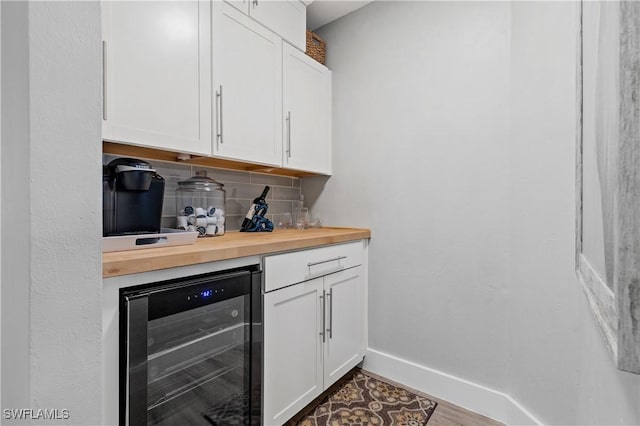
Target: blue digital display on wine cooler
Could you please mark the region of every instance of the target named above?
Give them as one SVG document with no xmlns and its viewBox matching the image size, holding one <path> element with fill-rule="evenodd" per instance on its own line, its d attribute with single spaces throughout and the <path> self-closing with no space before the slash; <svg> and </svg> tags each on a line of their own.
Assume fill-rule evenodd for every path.
<svg viewBox="0 0 640 426">
<path fill-rule="evenodd" d="M 209 289 L 205 290 L 204 290 L 200 292 L 201 297 L 206 298 L 207 298 L 213 295 L 213 291 Z"/>
</svg>

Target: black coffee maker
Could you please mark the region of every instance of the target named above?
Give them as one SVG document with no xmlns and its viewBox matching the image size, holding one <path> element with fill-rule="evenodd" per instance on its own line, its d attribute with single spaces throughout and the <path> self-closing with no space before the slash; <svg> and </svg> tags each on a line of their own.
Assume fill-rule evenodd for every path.
<svg viewBox="0 0 640 426">
<path fill-rule="evenodd" d="M 116 236 L 155 233 L 159 233 L 161 228 L 161 218 L 165 183 L 148 162 L 132 158 L 118 158 L 103 167 L 103 236 Z"/>
</svg>

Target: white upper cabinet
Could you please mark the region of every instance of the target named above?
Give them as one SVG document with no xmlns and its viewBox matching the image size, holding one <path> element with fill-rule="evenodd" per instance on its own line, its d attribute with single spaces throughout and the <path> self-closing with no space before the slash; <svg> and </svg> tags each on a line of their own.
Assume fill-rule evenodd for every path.
<svg viewBox="0 0 640 426">
<path fill-rule="evenodd" d="M 211 59 L 211 3 L 207 1 L 159 1 L 155 2 L 107 1 L 102 3 L 103 25 L 104 92 L 103 139 L 178 151 L 210 155 L 212 138 Z"/>
<path fill-rule="evenodd" d="M 284 135 L 283 158 L 283 167 L 293 169 L 331 175 L 331 71 L 324 66 L 288 44 L 283 42 L 283 131 Z"/>
<path fill-rule="evenodd" d="M 250 16 L 278 34 L 285 40 L 304 52 L 306 49 L 306 6 L 298 0 L 252 0 L 250 8 Z"/>
<path fill-rule="evenodd" d="M 280 38 L 227 3 L 214 2 L 213 25 L 213 73 L 214 119 L 213 152 L 215 156 L 277 166 L 282 166 L 282 52 Z"/>
<path fill-rule="evenodd" d="M 250 0 L 224 0 L 224 1 L 240 11 L 248 15 L 250 10 Z M 212 0 L 215 1 L 221 1 L 219 0 Z"/>
<path fill-rule="evenodd" d="M 229 4 L 248 15 L 302 51 L 306 51 L 306 8 L 305 4 L 297 0 L 224 0 Z"/>
<path fill-rule="evenodd" d="M 223 158 L 242 162 L 320 174 L 331 174 L 331 71 L 304 54 L 305 42 L 306 6 L 298 0 L 182 0 L 178 1 L 103 1 L 103 140 L 171 151 Z"/>
</svg>

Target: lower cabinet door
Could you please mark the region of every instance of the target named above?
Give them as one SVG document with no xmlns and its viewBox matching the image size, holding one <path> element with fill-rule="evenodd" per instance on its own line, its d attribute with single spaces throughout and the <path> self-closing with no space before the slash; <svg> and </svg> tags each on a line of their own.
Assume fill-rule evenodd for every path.
<svg viewBox="0 0 640 426">
<path fill-rule="evenodd" d="M 327 296 L 326 309 L 326 328 L 327 336 L 324 348 L 324 385 L 325 389 L 332 385 L 338 379 L 343 376 L 352 368 L 363 360 L 365 348 L 365 338 L 364 334 L 365 310 L 364 279 L 361 265 L 336 273 L 324 277 L 324 285 Z"/>
<path fill-rule="evenodd" d="M 323 392 L 323 336 L 319 334 L 323 331 L 323 308 L 327 304 L 323 298 L 323 279 L 319 278 L 264 294 L 264 380 L 263 384 L 264 406 L 263 424 L 267 426 L 281 425 Z"/>
</svg>

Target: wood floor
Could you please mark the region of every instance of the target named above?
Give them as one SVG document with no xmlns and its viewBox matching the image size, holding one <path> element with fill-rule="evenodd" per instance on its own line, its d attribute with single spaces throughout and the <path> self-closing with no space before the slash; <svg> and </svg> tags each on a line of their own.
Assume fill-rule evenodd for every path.
<svg viewBox="0 0 640 426">
<path fill-rule="evenodd" d="M 497 421 L 473 412 L 453 404 L 412 388 L 406 386 L 389 379 L 366 370 L 362 370 L 367 375 L 396 386 L 407 390 L 417 395 L 419 395 L 438 403 L 426 426 L 506 426 L 502 423 Z M 295 426 L 309 413 L 314 409 L 316 405 L 340 386 L 341 382 L 340 380 L 320 396 L 288 421 L 285 426 Z"/>
<path fill-rule="evenodd" d="M 366 370 L 362 370 L 368 375 L 378 378 L 383 381 L 408 390 L 416 394 L 427 398 L 438 403 L 438 404 L 426 426 L 506 426 L 502 423 L 497 421 L 473 412 L 430 395 L 412 388 L 406 386 L 389 379 Z"/>
</svg>

